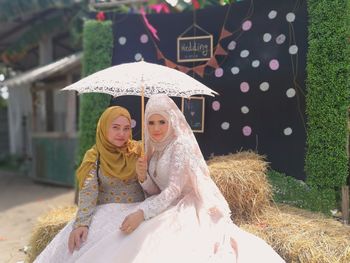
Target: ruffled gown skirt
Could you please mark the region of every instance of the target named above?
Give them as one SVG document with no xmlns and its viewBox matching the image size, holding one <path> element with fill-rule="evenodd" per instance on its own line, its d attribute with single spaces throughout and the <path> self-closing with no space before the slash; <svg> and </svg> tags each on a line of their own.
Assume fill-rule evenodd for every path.
<svg viewBox="0 0 350 263">
<path fill-rule="evenodd" d="M 222 230 L 211 229 L 206 225 L 199 223 L 195 209 L 192 205 L 181 209 L 177 206 L 172 207 L 152 219 L 145 221 L 131 234 L 125 234 L 118 229 L 125 217 L 138 209 L 139 203 L 132 204 L 105 204 L 97 207 L 90 226 L 87 239 L 79 250 L 75 250 L 72 254 L 68 251 L 68 239 L 72 228 L 73 222 L 68 223 L 55 237 L 34 262 L 39 263 L 71 263 L 75 262 L 84 263 L 107 263 L 111 262 L 118 263 L 178 263 L 182 262 L 199 263 L 245 263 L 264 262 L 275 263 L 284 261 L 265 241 L 240 229 L 232 223 L 224 225 L 227 236 L 217 236 Z M 232 245 L 231 238 L 233 238 L 236 245 Z"/>
</svg>

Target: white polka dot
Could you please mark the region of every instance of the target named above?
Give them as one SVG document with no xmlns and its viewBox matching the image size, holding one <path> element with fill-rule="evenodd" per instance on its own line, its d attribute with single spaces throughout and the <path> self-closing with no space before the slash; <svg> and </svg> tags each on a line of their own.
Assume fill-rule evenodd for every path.
<svg viewBox="0 0 350 263">
<path fill-rule="evenodd" d="M 294 22 L 295 18 L 295 14 L 291 12 L 286 15 L 286 20 L 289 22 Z"/>
<path fill-rule="evenodd" d="M 240 54 L 241 57 L 244 58 L 248 57 L 249 55 L 249 51 L 247 50 L 242 50 Z"/>
<path fill-rule="evenodd" d="M 0 74 L 0 81 L 4 81 L 5 79 L 5 78 L 4 74 Z"/>
<path fill-rule="evenodd" d="M 143 58 L 142 55 L 143 54 L 137 53 L 136 53 L 134 57 L 135 59 L 135 61 L 139 61 Z"/>
<path fill-rule="evenodd" d="M 236 42 L 235 41 L 231 41 L 228 45 L 227 49 L 228 48 L 230 50 L 234 50 L 236 46 Z"/>
<path fill-rule="evenodd" d="M 283 131 L 286 136 L 287 136 L 291 135 L 293 131 L 292 130 L 290 127 L 288 127 L 283 130 L 285 131 Z"/>
<path fill-rule="evenodd" d="M 276 37 L 276 43 L 279 44 L 283 44 L 285 42 L 286 38 L 287 37 L 283 34 L 280 34 L 280 35 Z"/>
<path fill-rule="evenodd" d="M 278 70 L 279 66 L 279 61 L 276 59 L 272 59 L 269 63 L 269 68 L 270 66 L 271 70 Z"/>
<path fill-rule="evenodd" d="M 260 63 L 260 61 L 258 60 L 254 60 L 252 63 L 252 67 L 256 68 L 259 67 Z"/>
<path fill-rule="evenodd" d="M 241 111 L 244 115 L 245 114 L 249 113 L 249 108 L 247 106 L 243 106 L 242 108 L 241 106 Z"/>
<path fill-rule="evenodd" d="M 118 41 L 120 45 L 125 45 L 127 41 L 126 37 L 123 36 L 119 38 Z"/>
<path fill-rule="evenodd" d="M 296 54 L 298 51 L 298 47 L 295 45 L 291 45 L 289 48 L 289 53 L 292 55 Z"/>
<path fill-rule="evenodd" d="M 225 71 L 221 68 L 217 68 L 215 71 L 215 76 L 218 77 L 218 78 L 223 76 L 224 72 Z"/>
<path fill-rule="evenodd" d="M 215 111 L 221 110 L 220 109 L 221 106 L 219 101 L 214 101 L 212 104 L 212 109 Z"/>
<path fill-rule="evenodd" d="M 231 125 L 227 122 L 223 122 L 221 125 L 221 128 L 224 130 L 228 130 L 230 126 Z"/>
<path fill-rule="evenodd" d="M 245 126 L 242 128 L 242 132 L 244 136 L 250 136 L 252 133 L 252 128 L 249 126 Z"/>
<path fill-rule="evenodd" d="M 296 93 L 295 89 L 291 88 L 287 90 L 286 93 L 287 97 L 291 98 L 295 96 L 296 94 Z"/>
<path fill-rule="evenodd" d="M 269 19 L 273 19 L 276 18 L 277 14 L 277 11 L 273 10 L 271 10 L 268 15 Z"/>
<path fill-rule="evenodd" d="M 236 75 L 237 74 L 239 73 L 240 69 L 237 67 L 232 67 L 231 70 L 232 74 Z"/>
<path fill-rule="evenodd" d="M 263 37 L 264 42 L 269 42 L 270 41 L 272 37 L 271 34 L 267 33 L 265 33 Z"/>
<path fill-rule="evenodd" d="M 260 90 L 263 91 L 267 91 L 269 88 L 269 83 L 268 82 L 264 82 L 260 84 Z"/>
<path fill-rule="evenodd" d="M 248 82 L 242 82 L 240 85 L 240 89 L 243 93 L 247 93 L 249 91 L 250 87 Z"/>
<path fill-rule="evenodd" d="M 136 121 L 133 119 L 131 119 L 131 128 L 137 127 L 136 126 Z"/>
<path fill-rule="evenodd" d="M 242 27 L 243 31 L 247 31 L 251 29 L 252 25 L 252 22 L 249 20 L 245 21 L 242 25 Z"/>
<path fill-rule="evenodd" d="M 141 35 L 140 40 L 140 42 L 144 44 L 148 42 L 148 40 L 149 40 L 147 35 L 146 34 L 142 34 L 144 35 Z"/>
</svg>

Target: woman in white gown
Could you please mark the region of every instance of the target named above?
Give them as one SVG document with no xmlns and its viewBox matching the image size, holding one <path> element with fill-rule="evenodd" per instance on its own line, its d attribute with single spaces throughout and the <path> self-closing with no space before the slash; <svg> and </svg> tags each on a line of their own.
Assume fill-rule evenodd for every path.
<svg viewBox="0 0 350 263">
<path fill-rule="evenodd" d="M 155 95 L 150 98 L 146 107 L 146 130 L 145 134 L 146 152 L 149 158 L 148 167 L 148 172 L 144 178 L 145 164 L 144 159 L 139 160 L 137 169 L 141 185 L 149 196 L 145 201 L 132 204 L 114 204 L 102 205 L 97 208 L 89 229 L 89 234 L 86 241 L 79 250 L 70 255 L 67 248 L 67 239 L 73 223 L 68 224 L 56 237 L 44 252 L 51 255 L 49 261 L 42 260 L 37 262 L 96 262 L 145 263 L 181 262 L 206 263 L 212 262 L 219 263 L 233 262 L 246 263 L 262 262 L 275 263 L 285 262 L 265 241 L 240 229 L 231 222 L 228 204 L 215 184 L 210 178 L 209 171 L 195 138 L 183 115 L 172 100 L 165 95 Z"/>
</svg>

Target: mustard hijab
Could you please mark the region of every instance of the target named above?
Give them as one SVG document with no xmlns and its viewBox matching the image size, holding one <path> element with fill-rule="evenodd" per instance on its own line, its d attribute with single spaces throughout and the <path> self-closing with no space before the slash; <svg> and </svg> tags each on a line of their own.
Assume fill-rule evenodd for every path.
<svg viewBox="0 0 350 263">
<path fill-rule="evenodd" d="M 99 154 L 100 162 L 100 168 L 104 175 L 117 178 L 123 180 L 127 180 L 135 176 L 135 171 L 136 161 L 140 154 L 141 150 L 141 146 L 139 142 L 132 140 L 132 134 L 125 145 L 121 147 L 117 147 L 109 142 L 107 138 L 107 133 L 112 121 L 121 116 L 126 117 L 131 123 L 131 118 L 129 113 L 125 108 L 118 106 L 114 106 L 106 109 L 101 115 L 97 125 L 96 134 L 96 144 L 86 152 L 82 162 L 76 173 L 77 178 L 80 190 L 89 174 L 90 171 L 95 168 L 97 157 Z"/>
</svg>

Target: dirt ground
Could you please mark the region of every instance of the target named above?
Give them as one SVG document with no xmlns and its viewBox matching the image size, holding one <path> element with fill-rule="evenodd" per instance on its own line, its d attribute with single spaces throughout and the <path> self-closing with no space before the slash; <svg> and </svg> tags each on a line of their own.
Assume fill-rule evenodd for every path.
<svg viewBox="0 0 350 263">
<path fill-rule="evenodd" d="M 45 184 L 34 183 L 31 179 L 23 175 L 5 171 L 0 171 L 0 263 L 20 263 L 24 262 L 25 256 L 25 250 L 29 240 L 33 226 L 34 226 L 37 218 L 51 209 L 63 206 L 74 204 L 74 190 L 70 188 L 59 187 Z"/>
</svg>

